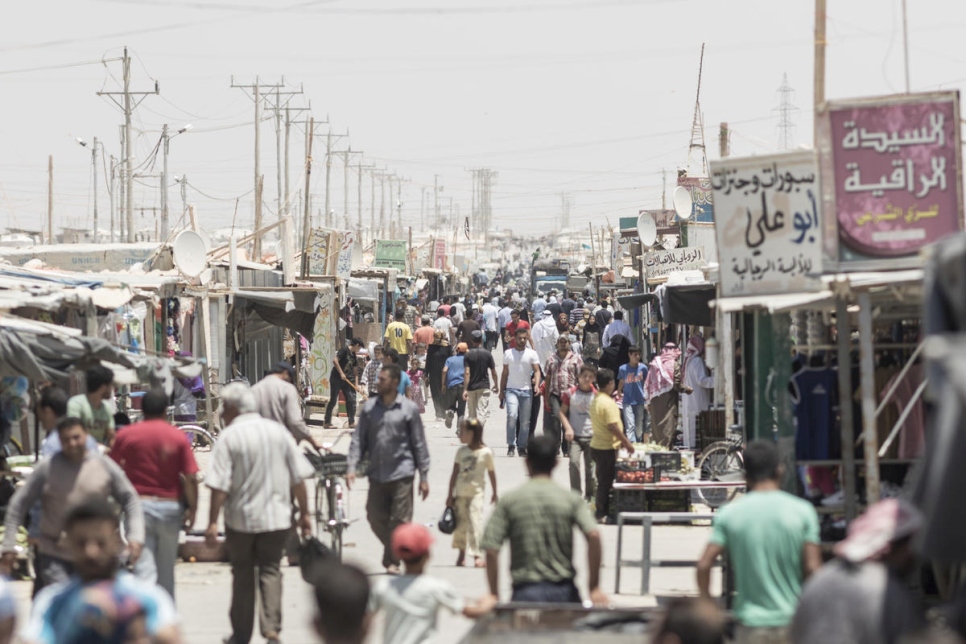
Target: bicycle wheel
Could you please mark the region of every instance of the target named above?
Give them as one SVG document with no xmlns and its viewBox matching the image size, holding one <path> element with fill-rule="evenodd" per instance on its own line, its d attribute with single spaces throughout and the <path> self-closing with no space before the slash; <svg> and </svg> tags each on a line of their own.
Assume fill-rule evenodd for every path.
<svg viewBox="0 0 966 644">
<path fill-rule="evenodd" d="M 712 444 L 704 450 L 698 464 L 702 481 L 715 481 L 720 482 L 736 480 L 740 480 L 743 474 L 743 463 L 740 453 L 732 443 L 725 441 L 721 441 Z M 729 488 L 697 488 L 697 494 L 701 501 L 712 508 L 718 508 L 732 500 L 737 493 L 737 489 Z"/>
<path fill-rule="evenodd" d="M 342 554 L 342 532 L 344 528 L 344 524 L 340 517 L 341 512 L 337 500 L 337 487 L 341 487 L 341 483 L 330 478 L 328 487 L 325 480 L 321 480 L 317 488 L 317 499 L 316 514 L 318 530 L 318 536 L 321 541 L 323 532 L 328 533 L 328 545 L 336 558 L 341 560 Z"/>
<path fill-rule="evenodd" d="M 183 425 L 178 427 L 189 439 L 191 443 L 193 451 L 210 451 L 214 446 L 215 440 L 214 436 L 205 429 L 197 425 Z"/>
</svg>

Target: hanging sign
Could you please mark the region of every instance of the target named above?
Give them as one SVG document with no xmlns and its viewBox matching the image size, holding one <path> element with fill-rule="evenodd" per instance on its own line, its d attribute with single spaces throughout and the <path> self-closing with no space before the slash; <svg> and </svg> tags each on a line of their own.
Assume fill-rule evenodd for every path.
<svg viewBox="0 0 966 644">
<path fill-rule="evenodd" d="M 757 294 L 772 294 L 819 290 L 821 285 L 816 276 L 822 272 L 822 236 L 819 181 L 815 157 L 812 152 L 795 152 L 785 154 L 737 159 L 727 158 L 711 163 L 721 284 L 724 297 Z"/>
<path fill-rule="evenodd" d="M 337 264 L 336 275 L 340 278 L 346 280 L 350 278 L 353 267 L 353 260 L 354 250 L 356 243 L 356 235 L 354 231 L 338 231 L 339 252 L 337 260 Z"/>
<path fill-rule="evenodd" d="M 335 231 L 319 228 L 315 228 L 310 231 L 307 250 L 308 268 L 308 276 L 330 276 L 336 273 L 339 253 L 337 236 Z"/>
<path fill-rule="evenodd" d="M 447 254 L 446 250 L 447 246 L 445 239 L 436 239 L 434 243 L 433 254 L 433 268 L 443 270 L 446 268 L 446 258 Z"/>
<path fill-rule="evenodd" d="M 837 215 L 826 223 L 826 249 L 830 258 L 844 264 L 864 261 L 882 268 L 896 268 L 895 258 L 910 258 L 917 262 L 920 249 L 962 228 L 962 200 L 959 92 L 945 92 L 829 103 L 821 123 L 823 140 L 822 177 L 827 184 L 824 209 Z"/>
<path fill-rule="evenodd" d="M 403 240 L 390 240 L 380 239 L 376 241 L 374 266 L 382 268 L 393 268 L 403 272 L 406 270 L 406 261 L 408 250 L 408 242 Z"/>
<path fill-rule="evenodd" d="M 644 265 L 646 278 L 648 282 L 663 278 L 675 272 L 690 270 L 698 270 L 706 266 L 704 247 L 683 247 L 670 250 L 647 252 L 644 256 Z"/>
</svg>

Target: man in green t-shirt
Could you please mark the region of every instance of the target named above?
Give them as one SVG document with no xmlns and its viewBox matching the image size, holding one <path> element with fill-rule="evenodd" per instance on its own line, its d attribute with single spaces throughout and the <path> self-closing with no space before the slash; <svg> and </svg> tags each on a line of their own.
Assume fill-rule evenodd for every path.
<svg viewBox="0 0 966 644">
<path fill-rule="evenodd" d="M 96 365 L 85 372 L 87 394 L 81 394 L 71 397 L 68 401 L 67 416 L 81 419 L 87 431 L 97 442 L 109 446 L 113 443 L 115 432 L 115 426 L 112 408 L 108 402 L 113 396 L 113 386 L 114 376 L 111 370 L 101 365 Z"/>
<path fill-rule="evenodd" d="M 748 444 L 744 452 L 744 464 L 748 493 L 742 498 L 727 505 L 715 515 L 711 539 L 697 566 L 697 583 L 702 597 L 710 597 L 710 573 L 715 559 L 726 552 L 734 572 L 736 591 L 734 613 L 739 625 L 736 643 L 775 644 L 787 642 L 787 628 L 794 614 L 804 580 L 822 565 L 819 544 L 819 524 L 817 514 L 811 503 L 780 490 L 782 468 L 777 447 L 772 442 L 756 441 Z"/>
<path fill-rule="evenodd" d="M 595 605 L 607 604 L 607 598 L 599 587 L 599 575 L 602 555 L 601 540 L 597 525 L 580 495 L 559 486 L 550 479 L 560 447 L 546 435 L 530 438 L 526 460 L 530 481 L 500 498 L 485 529 L 481 547 L 486 553 L 486 565 L 490 594 L 480 602 L 490 608 L 498 602 L 500 549 L 505 541 L 510 540 L 510 568 L 513 585 L 512 602 L 581 603 L 581 597 L 574 583 L 576 573 L 573 561 L 573 530 L 575 526 L 585 535 L 588 545 L 588 572 L 589 598 Z"/>
</svg>

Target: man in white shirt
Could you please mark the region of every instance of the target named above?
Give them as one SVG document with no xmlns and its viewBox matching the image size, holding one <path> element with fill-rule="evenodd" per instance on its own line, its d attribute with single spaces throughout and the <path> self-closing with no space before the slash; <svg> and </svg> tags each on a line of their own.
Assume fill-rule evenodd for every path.
<svg viewBox="0 0 966 644">
<path fill-rule="evenodd" d="M 551 310 L 545 310 L 542 317 L 533 326 L 531 334 L 532 344 L 538 355 L 541 367 L 545 371 L 547 361 L 556 352 L 556 342 L 560 335 Z"/>
<path fill-rule="evenodd" d="M 458 326 L 465 319 L 466 311 L 466 307 L 464 303 L 457 299 L 455 303 L 452 303 L 450 315 L 453 323 Z"/>
<path fill-rule="evenodd" d="M 505 352 L 503 362 L 504 363 L 500 387 L 500 398 L 501 404 L 505 403 L 507 414 L 507 432 L 508 456 L 512 456 L 516 450 L 522 458 L 527 454 L 526 448 L 529 436 L 529 427 L 531 407 L 534 391 L 540 389 L 541 373 L 538 353 L 527 346 L 529 330 L 521 328 L 516 330 L 514 337 L 514 346 Z M 517 430 L 519 423 L 519 437 Z"/>
<path fill-rule="evenodd" d="M 485 344 L 484 345 L 486 349 L 491 351 L 495 348 L 499 332 L 498 320 L 499 316 L 499 310 L 494 302 L 486 302 L 482 308 L 482 313 L 484 321 Z"/>
<path fill-rule="evenodd" d="M 536 322 L 542 319 L 544 310 L 546 309 L 548 303 L 541 293 L 538 292 L 537 298 L 533 300 L 531 307 L 533 314 L 533 318 Z"/>
<path fill-rule="evenodd" d="M 623 311 L 617 311 L 613 313 L 614 320 L 605 328 L 602 339 L 602 343 L 603 347 L 609 347 L 610 343 L 614 336 L 621 335 L 630 341 L 632 340 L 630 327 L 623 321 Z"/>
<path fill-rule="evenodd" d="M 233 578 L 230 618 L 233 632 L 228 642 L 249 642 L 254 628 L 256 580 L 260 589 L 260 634 L 270 642 L 278 642 L 282 615 L 282 578 L 280 564 L 288 532 L 292 525 L 291 498 L 295 497 L 299 510 L 298 524 L 303 538 L 311 535 L 313 524 L 308 508 L 305 480 L 315 475 L 314 469 L 298 448 L 290 432 L 281 424 L 263 418 L 256 413 L 256 398 L 246 383 L 231 383 L 221 390 L 221 416 L 226 425 L 214 447 L 206 483 L 211 490 L 209 525 L 205 536 L 209 546 L 217 545 L 219 513 L 225 508 L 226 537 Z"/>
<path fill-rule="evenodd" d="M 437 318 L 433 325 L 435 330 L 443 333 L 445 337 L 451 346 L 455 346 L 455 328 L 450 318 L 446 316 L 444 308 L 437 311 Z"/>
</svg>

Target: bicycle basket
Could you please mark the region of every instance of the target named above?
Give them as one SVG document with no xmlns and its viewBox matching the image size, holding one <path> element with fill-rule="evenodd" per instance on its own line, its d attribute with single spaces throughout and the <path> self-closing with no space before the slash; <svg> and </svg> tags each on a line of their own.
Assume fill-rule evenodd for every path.
<svg viewBox="0 0 966 644">
<path fill-rule="evenodd" d="M 348 467 L 347 460 L 347 456 L 342 454 L 328 454 L 320 456 L 312 455 L 308 458 L 319 475 L 327 477 L 340 476 L 344 476 L 347 472 Z"/>
</svg>

